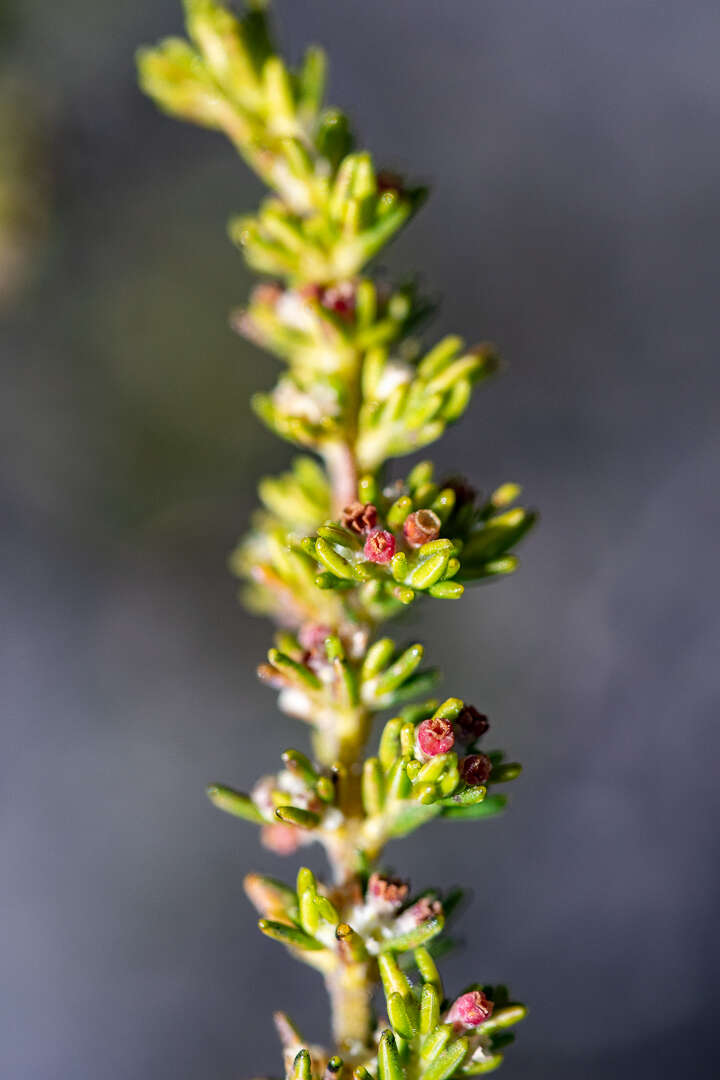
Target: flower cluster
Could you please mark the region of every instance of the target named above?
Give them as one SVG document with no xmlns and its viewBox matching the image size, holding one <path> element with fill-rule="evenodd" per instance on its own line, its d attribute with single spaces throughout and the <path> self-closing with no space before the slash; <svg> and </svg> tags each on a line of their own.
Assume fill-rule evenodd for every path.
<svg viewBox="0 0 720 1080">
<path fill-rule="evenodd" d="M 389 616 L 394 606 L 411 604 L 418 594 L 425 593 L 437 599 L 457 599 L 464 593 L 464 583 L 511 573 L 517 566 L 517 557 L 510 551 L 533 525 L 536 514 L 511 505 L 520 493 L 516 485 L 503 485 L 486 500 L 476 503 L 473 491 L 463 479 L 451 478 L 436 484 L 431 462 L 420 462 L 404 481 L 397 481 L 381 488 L 372 476 L 364 477 L 359 486 L 358 499 L 344 508 L 340 519 L 317 528 L 315 537 L 302 540 L 300 547 L 316 560 L 320 572 L 314 582 L 322 589 L 354 589 L 360 592 L 359 605 L 370 613 L 380 602 Z"/>
<path fill-rule="evenodd" d="M 482 751 L 478 744 L 490 725 L 485 716 L 455 697 L 438 704 L 434 701 L 408 706 L 384 725 L 377 754 L 364 760 L 358 786 L 342 757 L 344 746 L 340 737 L 336 744 L 338 759 L 329 767 L 318 766 L 296 748 L 283 753 L 283 768 L 276 774 L 262 777 L 248 795 L 223 785 L 212 785 L 207 791 L 212 802 L 222 810 L 262 826 L 263 844 L 278 854 L 291 854 L 304 844 L 316 841 L 324 845 L 331 859 L 337 849 L 347 848 L 356 867 L 372 864 L 389 839 L 406 835 L 434 817 L 470 821 L 495 815 L 506 805 L 503 794 L 487 794 L 491 787 L 514 780 L 522 771 L 519 763 L 505 761 L 502 751 Z M 334 732 L 320 732 L 319 746 L 324 749 Z M 362 816 L 358 819 L 353 803 L 360 797 Z"/>
<path fill-rule="evenodd" d="M 518 777 L 520 766 L 484 746 L 490 721 L 460 697 L 426 700 L 438 678 L 419 642 L 399 645 L 379 628 L 417 599 L 459 599 L 469 583 L 507 576 L 518 565 L 514 549 L 533 524 L 536 515 L 515 505 L 521 489 L 508 483 L 481 497 L 459 476 L 436 480 L 432 463 L 422 460 L 401 480 L 385 473 L 386 462 L 433 443 L 468 407 L 474 386 L 498 369 L 496 353 L 489 345 L 469 347 L 455 334 L 427 346 L 418 332 L 431 307 L 412 284 L 396 285 L 367 276 L 365 265 L 413 215 L 425 192 L 376 167 L 369 152 L 356 148 L 345 114 L 324 104 L 325 55 L 312 47 L 296 71 L 287 66 L 274 46 L 264 0 L 251 0 L 238 18 L 216 0 L 184 0 L 189 40 L 170 39 L 139 52 L 140 84 L 161 108 L 177 117 L 223 131 L 272 192 L 256 213 L 232 219 L 229 232 L 251 267 L 269 276 L 231 318 L 238 333 L 278 356 L 284 365 L 276 385 L 253 398 L 254 410 L 275 433 L 312 453 L 295 459 L 287 472 L 260 482 L 261 507 L 230 560 L 251 609 L 272 617 L 280 629 L 257 674 L 278 693 L 278 706 L 312 730 L 312 753 L 288 749 L 276 774 L 264 776 L 245 793 L 217 783 L 207 790 L 217 808 L 258 825 L 266 848 L 285 856 L 314 841 L 323 846 L 333 873 L 327 883 L 303 866 L 293 887 L 258 873 L 246 877 L 246 892 L 260 914 L 260 931 L 322 974 L 330 997 L 334 1046 L 307 1043 L 284 1012 L 275 1015 L 288 1080 L 455 1080 L 495 1069 L 524 1007 L 510 1001 L 504 988 L 475 984 L 447 998 L 433 958 L 450 944 L 444 933 L 459 896 L 431 888 L 413 897 L 405 881 L 381 869 L 384 846 L 435 819 L 476 821 L 499 813 L 506 799 L 495 787 Z M 375 754 L 365 753 L 376 715 L 388 709 Z M 385 1013 L 376 1014 L 374 991 L 384 990 Z"/>
</svg>

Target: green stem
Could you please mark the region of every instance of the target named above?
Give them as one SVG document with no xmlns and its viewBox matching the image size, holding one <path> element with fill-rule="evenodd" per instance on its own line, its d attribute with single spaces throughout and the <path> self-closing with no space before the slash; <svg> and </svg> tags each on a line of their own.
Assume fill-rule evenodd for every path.
<svg viewBox="0 0 720 1080">
<path fill-rule="evenodd" d="M 332 1029 L 338 1053 L 351 1065 L 363 1061 L 372 1049 L 374 1020 L 372 1001 L 376 980 L 373 962 L 365 959 L 339 965 L 325 978 L 331 1006 Z M 370 729 L 371 714 L 364 708 L 360 706 L 336 711 L 327 717 L 327 723 L 316 726 L 314 750 L 318 760 L 326 764 L 341 763 L 345 772 L 339 779 L 339 805 L 347 824 L 362 820 L 360 760 Z M 339 515 L 342 509 L 357 498 L 358 471 L 354 452 L 349 442 L 326 443 L 322 450 L 330 481 L 334 512 Z M 356 830 L 346 826 L 338 831 L 337 842 L 326 847 L 336 884 L 350 897 L 360 891 L 357 869 Z"/>
<path fill-rule="evenodd" d="M 341 965 L 327 978 L 326 982 L 332 1009 L 332 1029 L 337 1050 L 350 1066 L 365 1059 L 371 1046 L 374 1021 L 372 1002 L 374 983 L 371 972 L 371 966 L 367 961 L 354 964 Z"/>
</svg>

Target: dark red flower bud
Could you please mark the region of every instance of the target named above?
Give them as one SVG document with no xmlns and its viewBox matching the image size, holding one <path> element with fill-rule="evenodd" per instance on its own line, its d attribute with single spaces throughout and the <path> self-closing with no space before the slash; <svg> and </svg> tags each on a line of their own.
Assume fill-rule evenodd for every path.
<svg viewBox="0 0 720 1080">
<path fill-rule="evenodd" d="M 408 883 L 401 879 L 382 876 L 377 873 L 373 873 L 368 881 L 367 894 L 371 899 L 398 909 L 406 899 L 409 889 Z"/>
<path fill-rule="evenodd" d="M 418 727 L 416 737 L 416 746 L 422 757 L 433 757 L 439 754 L 449 752 L 454 744 L 454 734 L 453 727 L 450 721 L 441 717 L 432 717 L 423 721 Z"/>
<path fill-rule="evenodd" d="M 341 516 L 341 522 L 343 526 L 360 535 L 369 531 L 377 526 L 377 509 L 372 503 L 364 504 L 357 501 L 345 507 Z"/>
<path fill-rule="evenodd" d="M 376 177 L 376 182 L 378 193 L 382 194 L 387 191 L 396 191 L 401 194 L 403 190 L 403 179 L 399 174 L 386 170 L 381 170 Z"/>
<path fill-rule="evenodd" d="M 355 306 L 355 284 L 350 281 L 338 283 L 327 288 L 321 294 L 321 305 L 347 322 L 354 318 Z"/>
<path fill-rule="evenodd" d="M 468 744 L 473 742 L 487 732 L 490 726 L 487 716 L 480 713 L 473 705 L 466 705 L 458 715 L 455 722 L 458 739 Z"/>
<path fill-rule="evenodd" d="M 408 515 L 403 526 L 403 530 L 406 541 L 412 547 L 420 547 L 424 544 L 435 539 L 439 536 L 441 525 L 440 517 L 431 510 L 427 509 L 421 509 Z"/>
<path fill-rule="evenodd" d="M 462 759 L 459 765 L 460 776 L 464 783 L 470 786 L 480 786 L 485 784 L 488 780 L 491 774 L 492 768 L 492 764 L 489 758 L 483 754 L 470 755 Z"/>
<path fill-rule="evenodd" d="M 454 491 L 456 500 L 455 504 L 456 508 L 474 502 L 477 492 L 463 477 L 457 476 L 452 476 L 443 480 L 440 484 L 441 489 L 449 488 Z"/>
<path fill-rule="evenodd" d="M 372 562 L 380 564 L 385 564 L 389 563 L 395 552 L 396 541 L 392 533 L 380 528 L 374 528 L 369 534 L 364 546 L 364 552 L 365 558 Z"/>
<path fill-rule="evenodd" d="M 458 1027 L 475 1028 L 481 1025 L 491 1016 L 493 1009 L 493 1003 L 486 997 L 482 991 L 472 991 L 460 996 L 451 1006 L 446 1016 L 446 1021 Z"/>
</svg>

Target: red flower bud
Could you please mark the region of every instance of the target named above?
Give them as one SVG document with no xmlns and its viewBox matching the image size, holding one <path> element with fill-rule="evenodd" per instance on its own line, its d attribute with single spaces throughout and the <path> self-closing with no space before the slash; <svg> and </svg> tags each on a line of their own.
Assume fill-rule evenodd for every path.
<svg viewBox="0 0 720 1080">
<path fill-rule="evenodd" d="M 449 752 L 454 744 L 454 731 L 450 721 L 441 717 L 432 717 L 423 721 L 418 727 L 416 737 L 416 746 L 422 757 L 433 757 L 439 754 Z"/>
<path fill-rule="evenodd" d="M 322 306 L 331 311 L 346 321 L 351 321 L 355 311 L 355 284 L 350 281 L 344 281 L 331 286 L 324 290 L 321 297 Z"/>
<path fill-rule="evenodd" d="M 421 509 L 408 515 L 403 526 L 403 530 L 406 541 L 412 547 L 420 547 L 424 544 L 435 539 L 439 536 L 441 525 L 440 517 L 431 510 L 427 509 Z"/>
<path fill-rule="evenodd" d="M 451 1006 L 446 1016 L 446 1021 L 460 1028 L 476 1028 L 489 1019 L 493 1010 L 493 1003 L 486 997 L 482 991 L 472 991 L 460 996 Z"/>
<path fill-rule="evenodd" d="M 490 726 L 487 716 L 480 713 L 473 705 L 466 705 L 458 715 L 455 722 L 458 740 L 470 744 L 487 732 Z"/>
<path fill-rule="evenodd" d="M 489 758 L 483 754 L 470 755 L 462 759 L 459 766 L 460 776 L 464 783 L 470 786 L 481 786 L 487 782 L 491 774 L 492 768 L 492 764 Z"/>
<path fill-rule="evenodd" d="M 389 563 L 395 552 L 396 541 L 392 533 L 380 528 L 374 528 L 369 534 L 364 546 L 364 554 L 366 559 L 374 563 L 383 564 Z"/>
<path fill-rule="evenodd" d="M 453 490 L 455 494 L 455 507 L 459 508 L 470 503 L 474 502 L 477 493 L 463 477 L 453 476 L 443 480 L 440 484 L 441 489 L 449 488 Z"/>
</svg>

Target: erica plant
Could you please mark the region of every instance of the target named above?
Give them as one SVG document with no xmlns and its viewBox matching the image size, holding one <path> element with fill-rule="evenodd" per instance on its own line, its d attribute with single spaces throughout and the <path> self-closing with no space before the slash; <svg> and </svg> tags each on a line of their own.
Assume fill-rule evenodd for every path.
<svg viewBox="0 0 720 1080">
<path fill-rule="evenodd" d="M 459 898 L 431 887 L 412 895 L 408 883 L 386 872 L 380 863 L 386 843 L 441 817 L 451 826 L 494 816 L 505 802 L 497 787 L 517 777 L 521 767 L 486 747 L 489 720 L 475 706 L 456 697 L 427 700 L 438 673 L 423 666 L 422 644 L 398 645 L 381 627 L 417 602 L 458 601 L 467 584 L 510 574 L 517 565 L 512 550 L 533 523 L 534 515 L 514 505 L 520 489 L 507 483 L 481 498 L 463 477 L 438 478 L 430 461 L 420 461 L 402 478 L 387 470 L 387 463 L 434 442 L 465 412 L 475 386 L 496 370 L 496 356 L 489 346 L 466 347 L 461 337 L 449 336 L 427 348 L 416 333 L 429 308 L 413 284 L 394 285 L 367 275 L 364 267 L 410 219 L 426 194 L 397 176 L 376 171 L 370 153 L 356 148 L 346 116 L 324 105 L 325 58 L 318 48 L 309 48 L 298 71 L 290 71 L 273 46 L 264 4 L 255 2 L 238 18 L 213 0 L 185 0 L 189 41 L 172 38 L 138 55 L 143 89 L 169 114 L 223 131 L 272 191 L 257 213 L 232 219 L 229 232 L 252 268 L 267 276 L 233 320 L 238 332 L 280 357 L 286 366 L 275 388 L 254 398 L 255 412 L 281 437 L 315 455 L 297 457 L 287 473 L 260 481 L 261 509 L 232 559 L 252 609 L 274 618 L 280 629 L 258 675 L 278 696 L 279 707 L 311 728 L 312 753 L 287 749 L 278 772 L 261 778 L 248 795 L 218 783 L 207 792 L 216 807 L 258 825 L 266 847 L 289 855 L 314 842 L 323 845 L 332 873 L 324 882 L 303 866 L 293 886 L 256 873 L 246 877 L 247 894 L 261 915 L 259 929 L 323 976 L 329 995 L 334 1045 L 327 1048 L 307 1042 L 284 1013 L 275 1014 L 288 1078 L 440 1080 L 489 1072 L 499 1064 L 513 1024 L 525 1015 L 503 987 L 473 981 L 465 988 L 444 989 L 434 961 Z M 376 747 L 365 757 L 376 714 L 390 711 Z M 470 979 L 481 976 L 473 959 Z"/>
</svg>

